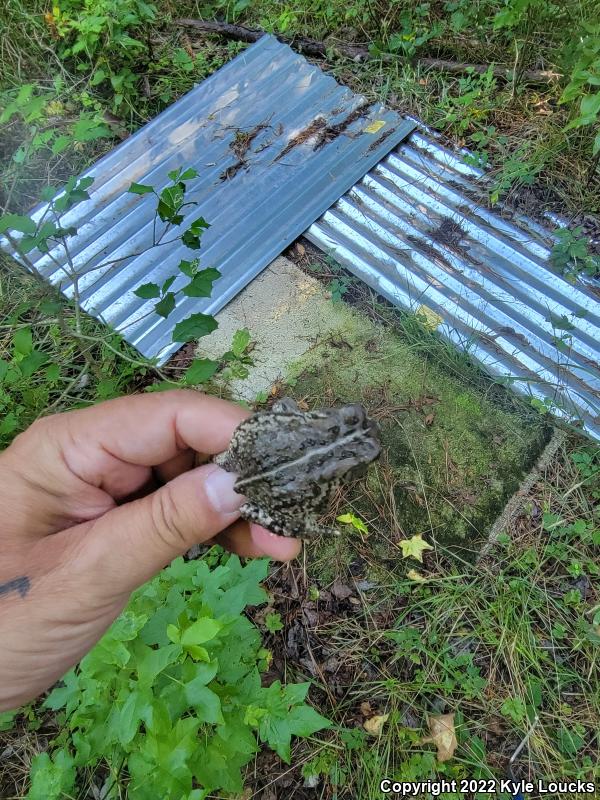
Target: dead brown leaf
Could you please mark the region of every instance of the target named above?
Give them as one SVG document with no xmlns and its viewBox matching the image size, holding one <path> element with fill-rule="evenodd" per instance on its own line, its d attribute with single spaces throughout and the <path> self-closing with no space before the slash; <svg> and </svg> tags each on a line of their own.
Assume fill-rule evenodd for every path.
<svg viewBox="0 0 600 800">
<path fill-rule="evenodd" d="M 383 727 L 389 716 L 389 714 L 384 714 L 380 715 L 376 715 L 368 719 L 363 723 L 363 727 L 369 734 L 374 735 L 380 735 L 382 731 Z"/>
<path fill-rule="evenodd" d="M 353 589 L 337 580 L 336 580 L 330 588 L 331 594 L 339 600 L 343 600 L 347 598 L 353 594 Z"/>
<path fill-rule="evenodd" d="M 457 748 L 458 744 L 455 731 L 454 720 L 454 713 L 449 714 L 428 717 L 428 725 L 431 735 L 421 740 L 421 744 L 428 743 L 434 743 L 437 748 L 437 760 L 441 763 L 452 759 Z"/>
</svg>

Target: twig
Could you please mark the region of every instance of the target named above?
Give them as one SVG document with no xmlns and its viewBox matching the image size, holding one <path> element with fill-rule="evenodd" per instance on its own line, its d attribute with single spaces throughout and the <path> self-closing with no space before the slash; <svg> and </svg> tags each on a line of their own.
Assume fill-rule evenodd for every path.
<svg viewBox="0 0 600 800">
<path fill-rule="evenodd" d="M 330 50 L 358 62 L 380 57 L 386 61 L 396 60 L 400 57 L 390 54 L 379 56 L 373 56 L 366 47 L 334 42 L 328 43 L 301 36 L 292 37 L 281 34 L 275 34 L 278 40 L 307 55 L 315 57 L 325 57 Z M 250 43 L 258 41 L 266 33 L 261 30 L 251 29 L 244 26 L 221 22 L 183 18 L 175 20 L 175 24 L 184 27 L 190 27 L 200 31 Z M 424 57 L 417 59 L 417 64 L 423 67 L 456 74 L 460 74 L 471 71 L 481 74 L 488 72 L 491 64 L 476 64 Z M 554 83 L 563 77 L 561 73 L 549 70 L 538 70 L 532 69 L 522 71 L 519 77 L 523 82 L 538 84 Z M 492 64 L 492 73 L 494 77 L 509 82 L 514 81 L 514 70 L 506 66 Z"/>
</svg>

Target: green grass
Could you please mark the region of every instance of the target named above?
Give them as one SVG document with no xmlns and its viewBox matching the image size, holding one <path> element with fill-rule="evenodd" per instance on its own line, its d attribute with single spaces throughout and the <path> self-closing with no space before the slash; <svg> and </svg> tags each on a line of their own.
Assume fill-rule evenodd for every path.
<svg viewBox="0 0 600 800">
<path fill-rule="evenodd" d="M 338 613 L 327 622 L 327 600 L 321 600 L 325 620 L 310 631 L 312 657 L 325 669 L 314 677 L 322 689 L 323 707 L 340 725 L 355 730 L 355 748 L 338 736 L 332 748 L 315 756 L 315 768 L 322 769 L 323 797 L 379 798 L 378 782 L 384 775 L 400 780 L 448 777 L 505 777 L 508 761 L 536 715 L 540 717 L 529 744 L 516 763 L 515 774 L 522 778 L 582 778 L 598 781 L 598 735 L 600 718 L 598 596 L 598 517 L 593 505 L 600 489 L 598 454 L 570 440 L 524 499 L 521 509 L 485 562 L 473 567 L 451 565 L 438 551 L 425 558 L 425 566 L 411 562 L 428 581 L 421 584 L 398 578 L 396 568 L 364 592 L 355 592 L 359 605 L 338 604 Z M 458 745 L 454 760 L 437 764 L 432 746 L 423 744 L 429 715 L 454 713 Z M 390 714 L 378 738 L 362 732 L 361 724 L 372 714 Z M 327 658 L 333 654 L 338 665 L 328 673 Z M 582 455 L 596 467 L 576 467 Z M 341 768 L 343 779 L 335 794 L 333 785 Z M 293 618 L 293 603 L 287 602 L 287 616 Z M 298 759 L 307 748 L 298 747 Z M 292 659 L 288 671 L 295 674 Z"/>
</svg>

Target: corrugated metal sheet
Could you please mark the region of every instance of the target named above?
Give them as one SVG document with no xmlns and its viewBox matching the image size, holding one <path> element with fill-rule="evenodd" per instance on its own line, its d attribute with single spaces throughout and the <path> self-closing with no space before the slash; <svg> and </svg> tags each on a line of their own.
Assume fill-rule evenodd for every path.
<svg viewBox="0 0 600 800">
<path fill-rule="evenodd" d="M 377 104 L 371 105 L 271 36 L 265 36 L 134 134 L 84 174 L 95 177 L 89 199 L 62 216 L 62 226 L 76 226 L 78 234 L 69 239 L 69 265 L 61 245 L 48 254 L 30 253 L 35 268 L 68 296 L 74 296 L 73 274 L 77 274 L 77 293 L 82 307 L 118 330 L 145 355 L 163 361 L 181 345 L 172 343 L 173 325 L 195 312 L 216 313 L 309 225 L 414 128 L 414 124 Z M 180 243 L 152 249 L 155 198 L 126 193 L 132 182 L 149 184 L 160 190 L 169 183 L 168 172 L 179 167 L 194 167 L 200 176 L 189 182 L 187 199 L 198 205 L 186 207 L 182 231 L 201 214 L 211 225 L 202 238 L 201 265 L 217 267 L 222 273 L 210 299 L 184 298 L 165 321 L 153 311 L 154 301 L 144 301 L 132 293 L 143 282 L 161 283 L 176 271 L 179 261 L 197 255 Z M 255 133 L 242 164 L 232 148 L 241 133 Z M 39 221 L 47 207 L 42 204 L 32 216 Z M 187 279 L 180 277 L 171 289 L 177 290 Z"/>
<path fill-rule="evenodd" d="M 413 312 L 425 312 L 447 339 L 468 352 L 492 375 L 510 382 L 516 390 L 545 402 L 547 397 L 558 415 L 581 420 L 587 433 L 600 440 L 600 293 L 591 286 L 570 284 L 548 267 L 553 238 L 542 226 L 505 208 L 498 214 L 486 208 L 485 176 L 426 132 L 416 132 L 373 169 L 314 224 L 304 235 L 398 307 Z"/>
</svg>

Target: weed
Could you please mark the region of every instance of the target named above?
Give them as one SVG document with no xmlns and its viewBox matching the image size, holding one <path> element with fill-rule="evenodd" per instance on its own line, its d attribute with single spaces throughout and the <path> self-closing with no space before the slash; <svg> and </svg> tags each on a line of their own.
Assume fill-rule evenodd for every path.
<svg viewBox="0 0 600 800">
<path fill-rule="evenodd" d="M 582 273 L 591 277 L 600 275 L 600 257 L 590 254 L 587 240 L 581 227 L 576 227 L 572 229 L 562 228 L 555 230 L 554 234 L 558 240 L 553 248 L 551 256 L 552 263 L 565 275 L 569 277 L 575 277 Z"/>
<path fill-rule="evenodd" d="M 238 793 L 243 788 L 242 769 L 258 750 L 257 740 L 267 744 L 289 763 L 291 736 L 308 736 L 330 724 L 304 701 L 310 684 L 281 686 L 278 680 L 263 688 L 260 675 L 269 665 L 269 653 L 262 648 L 259 633 L 243 614 L 245 607 L 266 601 L 266 594 L 259 583 L 266 575 L 268 562 L 264 559 L 241 565 L 238 557 L 222 555 L 212 569 L 204 562 L 186 562 L 178 558 L 156 578 L 135 593 L 128 606 L 97 645 L 46 699 L 43 708 L 64 711 L 65 726 L 53 747 L 32 759 L 30 799 L 56 800 L 73 791 L 78 770 L 91 769 L 103 763 L 110 771 L 103 790 L 113 796 L 126 784 L 129 798 L 141 798 L 202 798 L 217 789 Z M 279 629 L 273 620 L 270 629 Z"/>
</svg>

